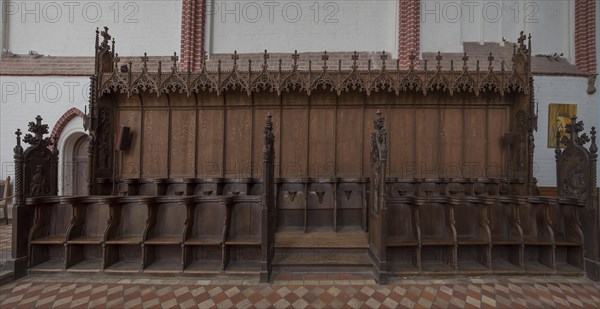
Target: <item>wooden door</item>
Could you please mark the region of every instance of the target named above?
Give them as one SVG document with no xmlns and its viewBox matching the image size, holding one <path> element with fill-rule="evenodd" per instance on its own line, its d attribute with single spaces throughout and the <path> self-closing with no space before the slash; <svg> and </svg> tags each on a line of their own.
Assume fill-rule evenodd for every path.
<svg viewBox="0 0 600 309">
<path fill-rule="evenodd" d="M 76 141 L 73 150 L 72 178 L 73 183 L 71 195 L 76 196 L 87 195 L 87 178 L 88 158 L 87 154 L 88 142 L 88 135 L 83 135 Z"/>
</svg>

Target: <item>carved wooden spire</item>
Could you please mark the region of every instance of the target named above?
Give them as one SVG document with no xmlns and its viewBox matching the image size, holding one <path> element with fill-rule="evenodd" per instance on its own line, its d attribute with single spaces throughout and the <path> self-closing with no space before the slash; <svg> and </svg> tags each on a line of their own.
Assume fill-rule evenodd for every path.
<svg viewBox="0 0 600 309">
<path fill-rule="evenodd" d="M 357 59 L 358 61 L 359 57 L 356 51 L 354 51 L 354 52 L 351 58 L 352 58 L 353 62 L 352 67 L 351 67 L 353 71 L 356 71 L 358 68 L 357 63 Z"/>
<path fill-rule="evenodd" d="M 326 50 L 322 56 L 321 55 L 321 59 L 323 62 L 323 67 L 322 67 L 325 72 L 327 69 L 327 62 L 329 58 L 329 54 L 328 56 L 327 52 Z"/>
<path fill-rule="evenodd" d="M 384 71 L 386 67 L 386 63 L 385 63 L 388 57 L 385 51 L 382 51 L 382 55 L 381 53 L 380 58 L 382 62 L 382 71 Z"/>
<path fill-rule="evenodd" d="M 267 51 L 265 48 L 263 58 L 263 63 L 262 68 L 265 72 L 268 68 L 268 64 L 267 62 L 270 57 L 270 56 Z"/>
<path fill-rule="evenodd" d="M 298 67 L 297 62 L 299 58 L 299 56 L 297 50 L 295 50 L 293 55 L 291 56 L 293 60 L 293 64 L 292 67 L 293 71 L 296 71 Z"/>
</svg>

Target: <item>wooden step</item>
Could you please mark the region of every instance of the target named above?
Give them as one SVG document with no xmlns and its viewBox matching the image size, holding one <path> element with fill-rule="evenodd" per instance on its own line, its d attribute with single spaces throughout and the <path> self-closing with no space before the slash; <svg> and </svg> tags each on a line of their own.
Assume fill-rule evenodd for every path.
<svg viewBox="0 0 600 309">
<path fill-rule="evenodd" d="M 360 231 L 341 232 L 337 233 L 333 232 L 312 232 L 306 233 L 299 231 L 287 231 L 285 232 L 279 232 L 275 233 L 275 247 L 278 248 L 364 248 L 368 248 L 368 233 Z"/>
<path fill-rule="evenodd" d="M 319 231 L 306 233 L 299 231 L 287 231 L 275 233 L 275 253 L 273 261 L 273 268 L 275 272 L 345 272 L 362 273 L 371 271 L 372 267 L 372 262 L 368 253 L 368 234 L 361 231 L 339 232 L 341 233 Z"/>
</svg>

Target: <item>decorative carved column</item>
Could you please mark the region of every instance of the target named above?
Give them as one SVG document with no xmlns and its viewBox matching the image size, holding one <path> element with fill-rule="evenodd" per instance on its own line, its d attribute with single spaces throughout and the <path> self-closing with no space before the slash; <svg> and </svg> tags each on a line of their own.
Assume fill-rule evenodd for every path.
<svg viewBox="0 0 600 309">
<path fill-rule="evenodd" d="M 264 171 L 263 178 L 262 222 L 262 237 L 261 248 L 262 254 L 261 261 L 260 282 L 269 282 L 271 271 L 271 265 L 274 253 L 275 212 L 274 193 L 274 141 L 275 137 L 273 131 L 272 116 L 269 112 L 266 122 L 264 132 L 263 167 Z"/>
<path fill-rule="evenodd" d="M 387 144 L 387 132 L 384 126 L 384 119 L 380 111 L 377 111 L 374 123 L 375 132 L 371 135 L 371 163 L 372 167 L 371 188 L 371 199 L 369 215 L 369 248 L 371 257 L 373 260 L 375 280 L 380 284 L 387 284 L 387 264 L 386 241 L 386 232 L 387 228 L 386 221 L 386 204 L 387 192 L 386 188 L 387 168 L 387 157 L 388 153 Z"/>
</svg>

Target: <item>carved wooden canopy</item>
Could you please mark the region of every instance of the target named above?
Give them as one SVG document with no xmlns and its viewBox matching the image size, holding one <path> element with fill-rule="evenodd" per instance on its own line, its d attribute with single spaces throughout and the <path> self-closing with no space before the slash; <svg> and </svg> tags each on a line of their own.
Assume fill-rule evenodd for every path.
<svg viewBox="0 0 600 309">
<path fill-rule="evenodd" d="M 471 93 L 477 96 L 481 93 L 489 92 L 501 95 L 517 92 L 528 94 L 530 90 L 531 36 L 526 46 L 527 37 L 522 33 L 514 47 L 510 70 L 505 70 L 505 64 L 503 60 L 499 71 L 494 69 L 494 57 L 490 52 L 487 69 L 480 69 L 479 60 L 474 70 L 466 65 L 469 57 L 465 52 L 462 68 L 455 70 L 453 61 L 449 71 L 441 66 L 442 54 L 438 53 L 435 68 L 429 69 L 426 59 L 422 68 L 416 67 L 417 55 L 411 54 L 409 69 L 401 69 L 398 60 L 388 62 L 388 56 L 384 51 L 379 57 L 378 69 L 372 69 L 372 61 L 369 59 L 366 69 L 358 65 L 359 54 L 354 52 L 349 59 L 330 63 L 327 51 L 322 54 L 320 63 L 308 62 L 308 68 L 300 68 L 298 62 L 300 55 L 296 52 L 288 57 L 293 59 L 292 66 L 284 69 L 281 57 L 276 66 L 269 65 L 269 55 L 265 49 L 262 64 L 257 67 L 249 58 L 247 64 L 240 63 L 237 51 L 231 55 L 232 61 L 231 67 L 224 68 L 219 58 L 216 67 L 203 60 L 201 72 L 181 71 L 176 52 L 172 57 L 172 63 L 165 65 L 169 68 L 163 71 L 164 64 L 159 62 L 158 69 L 155 73 L 148 70 L 148 57 L 144 54 L 141 68 L 133 67 L 131 63 L 121 64 L 119 56 L 115 52 L 113 38 L 112 49 L 109 45 L 111 37 L 106 27 L 102 33 L 103 41 L 99 44 L 99 31 L 96 39 L 97 61 L 96 71 L 98 97 L 111 93 L 122 93 L 130 96 L 144 92 L 153 93 L 159 96 L 166 93 L 178 92 L 190 95 L 200 92 L 214 92 L 218 95 L 229 90 L 238 90 L 250 94 L 263 91 L 276 92 L 279 96 L 282 92 L 299 91 L 310 95 L 314 90 L 322 89 L 331 91 L 339 95 L 344 92 L 356 91 L 363 92 L 369 95 L 374 92 L 390 92 L 398 95 L 402 92 L 422 92 L 424 96 L 429 92 L 440 92 L 452 95 L 456 93 Z"/>
</svg>

